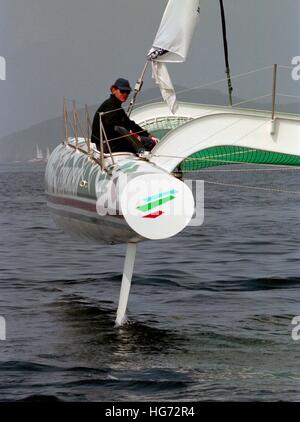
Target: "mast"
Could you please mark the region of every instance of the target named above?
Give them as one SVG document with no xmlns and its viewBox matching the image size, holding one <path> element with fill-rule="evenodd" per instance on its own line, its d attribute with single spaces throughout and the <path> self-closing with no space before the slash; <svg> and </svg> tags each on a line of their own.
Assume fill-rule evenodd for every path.
<svg viewBox="0 0 300 422">
<path fill-rule="evenodd" d="M 219 0 L 220 4 L 221 13 L 222 27 L 223 37 L 224 49 L 225 61 L 227 80 L 228 86 L 229 102 L 231 106 L 233 105 L 232 94 L 233 90 L 231 78 L 229 61 L 228 48 L 227 36 L 226 21 L 223 0 Z"/>
<path fill-rule="evenodd" d="M 134 93 L 128 109 L 127 112 L 129 118 L 134 107 L 137 97 L 139 94 L 142 88 L 143 84 L 143 80 L 149 63 L 148 59 L 147 62 L 145 64 L 140 77 L 136 83 L 134 90 Z"/>
</svg>

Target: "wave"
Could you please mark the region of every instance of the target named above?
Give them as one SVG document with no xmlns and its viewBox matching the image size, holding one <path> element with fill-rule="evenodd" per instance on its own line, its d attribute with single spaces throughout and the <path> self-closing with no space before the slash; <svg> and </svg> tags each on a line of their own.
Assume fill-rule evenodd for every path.
<svg viewBox="0 0 300 422">
<path fill-rule="evenodd" d="M 286 290 L 295 288 L 300 287 L 300 277 L 264 277 L 260 278 L 252 278 L 232 281 L 227 280 L 215 282 L 208 290 L 214 290 L 235 291 L 252 291 L 273 290 L 277 290 L 282 289 Z"/>
</svg>

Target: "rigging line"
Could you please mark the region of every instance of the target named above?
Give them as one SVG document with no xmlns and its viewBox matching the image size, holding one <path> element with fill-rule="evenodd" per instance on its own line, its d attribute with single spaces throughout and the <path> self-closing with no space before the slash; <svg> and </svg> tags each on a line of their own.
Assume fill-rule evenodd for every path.
<svg viewBox="0 0 300 422">
<path fill-rule="evenodd" d="M 112 141 L 119 140 L 127 137 L 129 135 L 121 135 L 121 136 L 109 139 L 105 141 L 108 143 Z M 70 119 L 68 114 L 67 119 L 67 121 L 74 133 L 74 129 L 73 124 Z M 122 109 L 122 108 L 118 109 L 102 113 L 103 115 L 106 114 Z M 79 124 L 83 137 L 85 137 L 79 119 L 78 120 Z M 135 132 L 135 134 L 139 134 L 144 132 L 145 130 L 144 128 L 143 130 Z M 94 135 L 94 139 L 98 140 L 96 141 L 100 141 L 102 140 L 98 137 Z M 69 100 L 66 98 L 67 101 L 71 101 L 71 100 Z M 214 114 L 213 112 L 212 114 Z M 73 99 L 72 101 L 73 102 Z"/>
<path fill-rule="evenodd" d="M 129 135 L 122 135 L 118 137 L 117 137 L 107 140 L 108 143 L 112 141 L 119 140 L 127 137 Z M 161 157 L 178 158 L 187 159 L 183 157 L 173 156 L 160 155 Z M 74 133 L 74 128 L 72 123 L 68 115 L 68 122 L 70 126 Z M 193 120 L 203 116 L 204 115 L 199 115 L 189 119 L 188 123 Z M 245 137 L 252 133 L 252 132 L 249 132 L 241 138 L 236 141 L 237 143 Z M 211 116 L 217 113 L 214 112 L 209 113 L 204 116 Z M 99 142 L 100 140 L 101 139 L 94 135 L 94 139 L 97 139 Z M 134 132 L 137 134 L 144 132 L 144 130 L 140 131 Z M 235 122 L 234 121 L 233 125 L 239 122 L 242 118 Z M 221 131 L 226 129 L 231 126 L 232 125 L 220 130 Z M 255 128 L 253 132 L 256 131 L 260 126 L 257 128 Z M 270 122 L 266 122 L 266 123 L 262 124 L 262 126 L 266 124 Z M 217 131 L 217 133 L 216 133 L 210 136 L 213 136 L 218 133 Z M 206 140 L 210 138 L 207 138 L 203 140 Z M 199 158 L 195 158 L 196 161 Z M 146 123 L 143 124 L 146 126 Z M 248 163 L 243 163 L 246 164 L 250 164 Z M 173 118 L 177 118 L 176 116 Z M 156 156 L 158 155 L 154 155 L 152 156 Z M 193 158 L 189 159 L 192 160 L 192 159 Z"/>
<path fill-rule="evenodd" d="M 159 155 L 154 154 L 152 157 L 158 157 L 173 158 L 191 161 L 196 160 L 208 161 L 206 160 L 238 164 L 254 164 L 252 163 L 248 163 L 224 160 L 214 160 L 214 157 L 218 157 L 219 155 L 210 157 L 194 158 L 182 157 L 178 156 L 164 155 L 159 154 Z M 212 137 L 225 130 L 235 125 L 240 122 L 244 118 L 241 118 L 234 122 L 224 128 L 221 129 L 204 139 L 202 141 L 207 141 Z M 238 142 L 239 142 L 263 126 L 270 123 L 268 122 L 264 122 L 254 129 L 244 135 L 236 141 L 229 146 L 234 146 Z M 252 149 L 244 151 L 237 152 L 235 153 L 221 154 L 221 156 L 227 155 L 240 154 L 244 154 L 250 152 L 257 151 L 257 149 L 252 148 Z M 107 140 L 107 143 L 127 137 L 129 135 L 122 135 L 122 136 L 114 138 Z M 137 131 L 136 134 L 143 132 L 144 131 Z M 100 141 L 100 139 L 95 136 L 96 139 Z"/>
<path fill-rule="evenodd" d="M 185 162 L 196 161 L 200 161 L 204 162 L 206 161 L 219 163 L 241 165 L 251 165 L 256 164 L 259 166 L 263 166 L 270 167 L 270 171 L 274 170 L 295 169 L 299 169 L 300 171 L 300 166 L 288 166 L 290 167 L 279 166 L 275 164 L 260 163 L 246 162 L 242 161 L 230 160 L 214 159 L 220 155 L 209 157 L 204 157 L 186 158 L 173 156 L 161 155 L 157 155 L 157 156 L 169 158 L 178 158 Z M 254 152 L 259 151 L 256 149 L 247 150 L 238 152 L 233 152 L 226 154 L 222 154 L 219 156 L 224 156 L 228 155 L 231 156 L 237 154 L 245 154 Z M 225 170 L 210 170 L 213 171 L 248 171 L 248 169 L 227 169 Z M 195 170 L 181 170 L 187 173 L 193 172 L 206 171 L 211 171 L 209 170 L 197 169 Z M 257 169 L 257 171 L 268 170 L 266 169 Z M 249 170 L 254 170 L 253 168 Z"/>
<path fill-rule="evenodd" d="M 203 88 L 214 85 L 219 83 L 228 81 L 228 77 L 224 78 L 207 83 L 192 87 L 193 88 L 188 88 L 181 90 L 175 91 L 177 95 L 178 94 Z M 250 75 L 273 67 L 272 65 L 268 65 L 270 66 L 265 66 L 261 68 L 256 69 L 246 72 L 238 74 L 231 76 L 231 80 Z M 137 105 L 149 104 L 154 101 L 157 100 L 161 99 L 161 96 L 159 96 L 146 101 L 137 103 Z M 120 108 L 106 112 L 104 114 L 113 112 L 122 109 L 122 107 L 120 107 Z M 294 68 L 291 66 L 279 65 L 279 67 L 292 68 L 290 69 Z M 65 99 L 69 102 L 73 102 L 74 101 L 68 98 L 67 98 Z M 85 104 L 78 102 L 77 103 L 85 106 Z"/>
<path fill-rule="evenodd" d="M 241 118 L 231 123 L 225 127 L 220 129 L 212 134 L 203 139 L 201 139 L 201 142 L 204 142 L 215 136 L 220 133 L 229 128 L 232 127 L 237 124 L 244 119 L 242 118 Z M 173 157 L 176 158 L 181 158 L 183 157 Z M 185 159 L 186 157 L 182 158 Z"/>
<path fill-rule="evenodd" d="M 265 122 L 264 122 L 257 127 L 241 137 L 234 142 L 234 143 L 230 144 L 230 146 L 235 146 L 237 142 L 239 142 L 265 125 L 269 124 L 269 121 Z M 153 157 L 157 157 L 174 158 L 184 160 L 201 160 L 201 158 L 192 158 L 176 156 L 161 155 L 161 154 L 157 155 L 155 154 L 151 156 Z M 242 118 L 237 121 L 220 130 L 204 139 L 203 138 L 203 142 L 208 140 L 217 134 L 240 122 Z M 241 151 L 237 153 L 245 153 L 255 151 L 258 149 L 252 148 L 248 151 Z M 206 157 L 206 161 L 208 158 L 210 161 L 214 161 L 208 157 Z M 235 153 L 229 153 L 226 155 L 230 155 Z M 215 160 L 223 162 L 224 160 Z M 229 161 L 225 160 L 226 162 L 231 162 Z M 238 165 L 238 162 L 233 162 L 237 163 Z M 243 164 L 243 162 L 239 163 Z M 248 164 L 252 164 L 254 163 L 250 163 Z"/>
<path fill-rule="evenodd" d="M 175 91 L 176 95 L 183 93 L 211 86 L 222 82 L 226 82 L 228 81 L 227 77 L 222 79 L 213 81 L 190 88 L 188 88 L 181 90 Z M 261 68 L 252 70 L 247 72 L 238 74 L 231 76 L 231 80 L 250 75 L 267 69 L 273 68 L 274 67 L 269 65 Z M 150 104 L 154 101 L 159 100 L 161 100 L 161 96 L 159 96 L 146 101 L 141 102 L 137 102 L 136 105 L 145 105 Z M 125 110 L 121 107 L 116 109 L 105 112 L 102 114 L 107 114 L 121 109 Z M 75 101 L 68 98 L 66 98 L 66 101 L 71 102 Z M 83 106 L 85 106 L 85 104 L 78 102 L 77 103 Z"/>
<path fill-rule="evenodd" d="M 152 155 L 157 157 L 174 158 L 181 159 L 181 160 L 186 162 L 195 161 L 200 161 L 204 162 L 207 161 L 211 161 L 223 163 L 236 164 L 242 164 L 253 165 L 253 163 L 248 163 L 236 161 L 217 159 L 213 158 L 216 156 L 208 157 L 200 157 L 190 158 L 186 157 L 186 158 L 178 156 L 160 155 Z M 221 156 L 228 155 L 241 154 L 245 154 L 247 153 L 257 151 L 254 149 L 251 150 L 225 154 L 221 154 Z M 198 171 L 200 170 L 195 170 Z"/>
<path fill-rule="evenodd" d="M 300 98 L 300 96 L 296 95 L 282 94 L 279 93 L 276 95 L 281 96 L 295 98 Z"/>
<path fill-rule="evenodd" d="M 192 87 L 193 88 L 188 88 L 181 90 L 175 91 L 176 95 L 194 90 L 203 88 L 217 84 L 222 82 L 226 82 L 228 81 L 227 77 L 222 79 L 218 80 L 207 83 Z M 268 69 L 272 68 L 274 66 L 266 66 L 261 68 L 253 70 L 243 73 L 231 76 L 231 80 L 246 76 Z M 136 104 L 137 106 L 150 104 L 154 101 L 159 100 L 161 100 L 161 96 L 159 96 L 146 101 L 138 102 Z M 122 107 L 116 109 L 105 112 L 102 114 L 106 114 L 110 113 L 123 109 Z M 70 102 L 72 100 L 66 99 Z"/>
<path fill-rule="evenodd" d="M 118 137 L 112 138 L 106 141 L 109 142 L 122 139 L 127 137 L 131 134 L 125 134 L 127 135 L 122 135 Z M 220 132 L 225 129 L 238 123 L 242 118 L 235 122 L 233 123 L 226 127 L 227 128 L 222 129 L 214 134 L 209 136 L 212 136 L 213 136 L 219 132 Z M 145 130 L 140 130 L 142 131 L 137 131 L 133 133 L 138 134 L 145 132 L 143 131 Z M 93 137 L 99 141 L 101 139 L 96 136 Z M 74 129 L 71 122 L 70 121 L 70 125 L 73 130 L 75 130 Z M 174 155 L 174 158 L 181 158 L 179 157 L 175 157 Z M 216 113 L 214 113 L 209 114 L 212 115 Z M 205 140 L 209 139 L 209 137 L 207 139 L 203 139 Z M 172 156 L 168 156 L 171 158 L 172 158 Z M 168 157 L 167 155 L 166 157 Z"/>
<path fill-rule="evenodd" d="M 240 123 L 238 122 L 244 118 L 242 116 L 241 118 L 237 120 L 238 121 L 232 123 L 224 128 L 221 129 L 212 135 L 208 136 L 210 137 L 204 139 L 204 141 L 224 130 L 238 123 Z M 129 135 L 125 134 L 127 135 L 124 135 L 110 139 L 107 141 L 109 142 L 117 140 L 124 138 L 125 138 Z M 135 132 L 135 134 L 138 134 L 144 132 L 144 130 L 140 131 Z M 98 141 L 100 139 L 96 137 L 95 137 Z M 215 113 L 211 113 L 212 115 Z M 175 158 L 180 158 L 178 157 L 177 157 Z"/>
<path fill-rule="evenodd" d="M 175 91 L 176 95 L 198 89 L 204 88 L 223 82 L 227 82 L 227 77 L 219 80 L 214 81 L 199 85 L 191 88 L 187 88 L 182 90 Z M 244 73 L 238 74 L 231 76 L 231 80 L 246 76 L 265 70 L 269 69 L 274 67 L 269 65 L 261 68 L 249 71 Z M 153 101 L 161 99 L 161 96 L 160 96 L 150 100 L 136 103 L 138 105 L 150 104 Z"/>
<path fill-rule="evenodd" d="M 108 140 L 106 140 L 107 143 L 124 138 L 131 134 L 125 134 L 127 135 L 122 135 L 118 137 L 112 138 Z M 70 126 L 74 133 L 74 127 L 72 121 L 71 122 L 70 118 L 68 114 L 67 122 L 68 122 Z M 143 130 L 135 132 L 133 133 L 137 134 L 142 133 L 146 130 L 144 128 Z M 94 135 L 94 139 L 100 141 L 102 140 L 98 137 Z M 84 136 L 83 132 L 82 134 L 84 138 Z M 82 128 L 80 124 L 81 130 Z"/>
<path fill-rule="evenodd" d="M 281 68 L 294 69 L 294 66 L 288 65 L 282 65 L 278 64 L 278 67 Z"/>
<path fill-rule="evenodd" d="M 265 122 L 264 122 L 256 127 L 252 130 L 243 135 L 234 142 L 229 145 L 232 146 L 236 146 L 237 142 L 238 143 L 249 136 L 250 135 L 254 133 L 259 129 L 260 129 L 264 126 L 269 125 L 270 121 L 268 120 Z M 256 150 L 258 149 L 252 148 L 252 150 Z M 236 122 L 240 122 L 238 121 L 243 119 L 240 119 Z"/>
<path fill-rule="evenodd" d="M 234 187 L 248 189 L 264 191 L 273 192 L 289 193 L 294 194 L 300 195 L 300 191 L 292 191 L 280 189 L 270 188 L 268 188 L 253 186 L 246 185 L 232 184 L 220 182 L 216 182 L 204 180 L 205 183 L 223 186 L 230 187 Z"/>
<path fill-rule="evenodd" d="M 185 162 L 196 161 L 200 161 L 204 162 L 206 161 L 219 163 L 232 164 L 241 164 L 252 165 L 255 163 L 249 163 L 245 162 L 228 160 L 216 159 L 208 157 L 191 158 L 175 157 L 169 157 L 172 158 L 178 158 Z M 249 151 L 240 152 L 240 154 L 245 154 L 249 152 L 253 152 L 257 150 L 251 150 Z M 185 172 L 197 171 L 201 171 L 199 170 L 188 170 Z M 238 153 L 230 153 L 227 155 L 233 155 Z M 159 155 L 162 157 L 168 157 L 170 156 Z M 261 164 L 264 165 L 268 166 L 268 164 Z"/>
<path fill-rule="evenodd" d="M 261 168 L 241 169 L 216 169 L 212 170 L 204 169 L 190 170 L 186 170 L 180 169 L 184 173 L 204 173 L 227 172 L 249 172 L 254 171 L 252 172 L 269 171 L 275 171 L 296 170 L 300 170 L 300 166 L 296 166 L 282 167 L 274 165 L 272 166 L 277 167 L 279 168 L 265 168 L 259 169 Z M 244 164 L 250 164 L 252 165 L 254 163 L 241 163 Z M 235 162 L 234 162 L 234 164 L 239 164 Z"/>
<path fill-rule="evenodd" d="M 263 95 L 258 97 L 246 100 L 236 103 L 233 104 L 234 107 L 248 102 L 254 101 L 268 97 L 272 95 L 271 93 L 269 94 Z"/>
<path fill-rule="evenodd" d="M 107 143 L 117 140 L 119 140 L 127 137 L 133 134 L 131 133 L 128 134 L 119 136 L 120 137 L 117 137 L 109 139 L 106 140 Z M 137 134 L 142 133 L 146 130 L 144 130 L 135 132 L 133 133 Z M 93 138 L 99 141 L 101 141 L 101 139 L 94 135 Z"/>
<path fill-rule="evenodd" d="M 239 151 L 221 154 L 216 155 L 211 157 L 202 157 L 188 158 L 184 161 L 191 161 L 195 160 L 204 161 L 214 161 L 227 162 L 229 161 L 214 159 L 217 157 L 221 157 L 235 155 L 240 155 L 252 152 L 256 152 L 258 150 L 254 149 L 250 149 L 250 150 L 243 151 Z"/>
</svg>

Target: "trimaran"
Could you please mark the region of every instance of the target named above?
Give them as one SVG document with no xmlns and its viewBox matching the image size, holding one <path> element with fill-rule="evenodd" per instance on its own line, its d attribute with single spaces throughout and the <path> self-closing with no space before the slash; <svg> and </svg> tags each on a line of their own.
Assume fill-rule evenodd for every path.
<svg viewBox="0 0 300 422">
<path fill-rule="evenodd" d="M 211 166 L 238 163 L 248 163 L 300 166 L 300 119 L 298 115 L 275 113 L 276 73 L 278 67 L 274 66 L 273 89 L 273 112 L 232 108 L 232 88 L 228 58 L 223 0 L 220 0 L 230 105 L 225 107 L 183 103 L 176 103 L 174 90 L 165 63 L 170 62 L 181 62 L 185 60 L 200 11 L 199 0 L 169 0 L 161 24 L 141 76 L 136 85 L 134 94 L 128 111 L 136 122 L 162 139 L 151 152 L 104 154 L 104 142 L 109 146 L 100 116 L 101 147 L 99 152 L 90 141 L 90 119 L 86 109 L 86 129 L 80 137 L 80 120 L 74 103 L 71 120 L 65 104 L 64 111 L 66 138 L 51 154 L 46 169 L 46 191 L 48 198 L 48 205 L 57 223 L 66 230 L 99 243 L 110 244 L 127 243 L 127 248 L 116 320 L 116 325 L 122 325 L 126 320 L 126 311 L 134 265 L 137 243 L 147 239 L 157 240 L 171 237 L 182 231 L 192 219 L 195 204 L 193 194 L 180 176 L 180 172 L 187 172 Z M 143 77 L 150 62 L 154 76 L 167 103 L 152 104 L 134 109 L 135 100 L 142 86 Z"/>
</svg>

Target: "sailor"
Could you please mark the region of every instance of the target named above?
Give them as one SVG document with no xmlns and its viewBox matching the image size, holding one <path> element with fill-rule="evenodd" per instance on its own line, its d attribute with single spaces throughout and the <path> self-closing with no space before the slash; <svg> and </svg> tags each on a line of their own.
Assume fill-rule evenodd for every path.
<svg viewBox="0 0 300 422">
<path fill-rule="evenodd" d="M 111 94 L 109 98 L 100 106 L 96 112 L 93 120 L 91 141 L 96 144 L 99 151 L 100 149 L 100 118 L 99 113 L 105 113 L 102 117 L 102 123 L 112 152 L 136 152 L 131 143 L 123 136 L 114 129 L 119 126 L 126 129 L 134 135 L 141 143 L 144 149 L 151 150 L 159 140 L 142 128 L 129 118 L 121 105 L 126 102 L 130 93 L 132 90 L 129 81 L 120 77 L 110 88 Z M 104 144 L 104 152 L 107 153 L 109 152 L 105 141 Z"/>
</svg>

